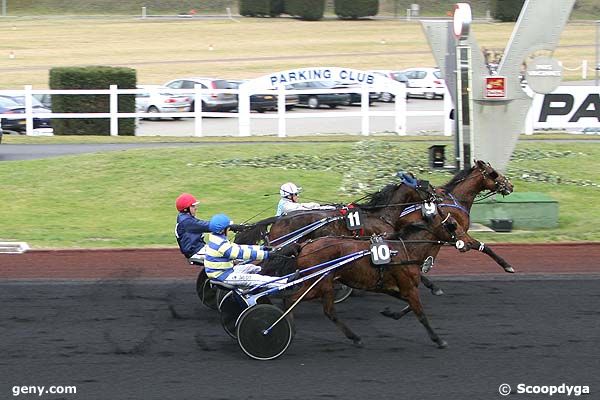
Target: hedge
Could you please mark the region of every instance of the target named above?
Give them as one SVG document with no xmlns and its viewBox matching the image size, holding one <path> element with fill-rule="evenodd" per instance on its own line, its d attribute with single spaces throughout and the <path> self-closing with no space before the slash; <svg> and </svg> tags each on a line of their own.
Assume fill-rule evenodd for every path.
<svg viewBox="0 0 600 400">
<path fill-rule="evenodd" d="M 497 20 L 504 22 L 513 22 L 517 20 L 520 13 L 524 4 L 525 0 L 495 0 L 495 4 L 493 6 L 493 13 L 492 17 Z"/>
<path fill-rule="evenodd" d="M 378 13 L 379 5 L 379 0 L 335 0 L 334 3 L 335 14 L 340 18 L 345 19 L 356 19 L 369 16 L 374 16 Z"/>
<path fill-rule="evenodd" d="M 322 19 L 324 14 L 325 4 L 325 0 L 285 0 L 285 13 L 301 18 L 301 19 L 314 21 Z"/>
<path fill-rule="evenodd" d="M 284 0 L 239 0 L 238 6 L 240 15 L 245 16 L 251 17 L 262 16 L 269 16 L 273 17 L 278 16 L 283 13 L 284 9 Z"/>
<path fill-rule="evenodd" d="M 116 85 L 120 89 L 135 89 L 137 81 L 135 69 L 100 66 L 92 66 L 90 67 L 59 67 L 50 69 L 49 87 L 53 90 L 78 89 L 109 89 L 110 85 Z M 52 95 L 52 111 L 56 113 L 105 113 L 110 111 L 110 100 L 109 95 L 68 95 Z M 110 119 L 102 118 L 80 118 L 70 119 L 51 119 L 55 135 L 110 135 Z M 118 112 L 135 113 L 135 95 L 118 95 Z M 119 135 L 135 135 L 135 118 L 119 118 Z"/>
</svg>

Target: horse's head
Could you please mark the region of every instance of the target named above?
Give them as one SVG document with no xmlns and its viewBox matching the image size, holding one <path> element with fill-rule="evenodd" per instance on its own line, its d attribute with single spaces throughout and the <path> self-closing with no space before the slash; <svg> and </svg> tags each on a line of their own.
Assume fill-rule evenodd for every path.
<svg viewBox="0 0 600 400">
<path fill-rule="evenodd" d="M 497 192 L 503 195 L 507 195 L 513 192 L 513 186 L 509 179 L 495 170 L 490 164 L 480 160 L 475 160 L 475 167 L 482 175 L 484 188 L 493 192 Z"/>
</svg>

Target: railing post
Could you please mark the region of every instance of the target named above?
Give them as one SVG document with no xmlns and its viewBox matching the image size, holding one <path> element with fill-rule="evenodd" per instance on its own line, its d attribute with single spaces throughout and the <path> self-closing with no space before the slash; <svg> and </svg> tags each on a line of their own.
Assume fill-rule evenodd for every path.
<svg viewBox="0 0 600 400">
<path fill-rule="evenodd" d="M 118 136 L 119 125 L 118 106 L 118 98 L 117 85 L 110 85 L 109 90 L 110 88 L 110 136 Z"/>
<path fill-rule="evenodd" d="M 285 88 L 282 84 L 277 88 L 278 120 L 278 137 L 286 137 L 287 134 L 286 129 L 286 120 L 285 116 L 286 110 L 286 103 Z"/>
<path fill-rule="evenodd" d="M 238 89 L 238 94 L 239 132 L 239 136 L 250 136 L 250 92 L 247 84 L 241 84 Z"/>
<path fill-rule="evenodd" d="M 407 132 L 407 117 L 406 92 L 406 88 L 404 84 L 399 83 L 394 86 L 394 92 L 395 96 L 394 100 L 395 112 L 395 122 L 396 132 L 401 136 L 406 136 Z"/>
<path fill-rule="evenodd" d="M 25 101 L 25 113 L 26 123 L 26 135 L 33 135 L 33 131 L 34 127 L 33 122 L 33 112 L 32 89 L 32 85 L 25 85 L 24 87 L 25 91 L 24 95 Z"/>
<path fill-rule="evenodd" d="M 202 101 L 201 94 L 202 86 L 199 84 L 195 84 L 194 87 L 194 119 L 194 136 L 199 137 L 203 136 L 202 123 Z"/>
<path fill-rule="evenodd" d="M 585 80 L 587 79 L 587 76 L 588 64 L 587 60 L 583 60 L 582 63 L 582 79 Z"/>
<path fill-rule="evenodd" d="M 443 110 L 444 114 L 443 118 L 444 124 L 444 136 L 452 136 L 453 122 L 450 118 L 450 113 L 453 107 L 452 99 L 447 88 L 445 89 L 443 100 Z"/>
<path fill-rule="evenodd" d="M 363 136 L 368 136 L 370 133 L 369 106 L 370 108 L 369 101 L 369 89 L 368 85 L 363 83 L 361 86 L 361 132 Z"/>
</svg>

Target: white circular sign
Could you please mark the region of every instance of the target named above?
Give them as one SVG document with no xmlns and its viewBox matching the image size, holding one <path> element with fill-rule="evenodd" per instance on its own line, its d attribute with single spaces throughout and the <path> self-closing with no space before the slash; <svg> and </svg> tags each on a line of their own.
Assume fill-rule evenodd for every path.
<svg viewBox="0 0 600 400">
<path fill-rule="evenodd" d="M 462 40 L 466 39 L 469 35 L 470 25 L 472 21 L 472 17 L 471 8 L 468 3 L 456 3 L 454 11 L 453 22 L 453 30 L 455 35 L 457 39 Z"/>
<path fill-rule="evenodd" d="M 560 84 L 562 80 L 562 68 L 556 59 L 545 56 L 540 56 L 527 63 L 526 77 L 527 83 L 532 90 L 537 93 L 546 94 L 555 90 Z"/>
</svg>

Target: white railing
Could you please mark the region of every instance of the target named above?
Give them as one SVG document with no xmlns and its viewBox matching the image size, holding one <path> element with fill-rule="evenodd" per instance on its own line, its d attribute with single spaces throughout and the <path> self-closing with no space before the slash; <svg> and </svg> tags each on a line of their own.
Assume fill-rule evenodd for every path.
<svg viewBox="0 0 600 400">
<path fill-rule="evenodd" d="M 0 94 L 25 97 L 25 114 L 0 114 L 0 118 L 26 118 L 26 135 L 34 135 L 33 118 L 50 118 L 54 119 L 73 118 L 110 118 L 110 136 L 118 136 L 118 118 L 142 118 L 157 117 L 157 114 L 138 111 L 131 113 L 118 112 L 118 95 L 134 95 L 156 91 L 157 93 L 166 92 L 173 94 L 190 94 L 199 99 L 202 95 L 207 95 L 223 93 L 236 94 L 240 97 L 240 110 L 236 112 L 207 112 L 202 110 L 201 101 L 195 101 L 195 110 L 191 112 L 170 112 L 160 113 L 160 117 L 172 118 L 183 117 L 191 117 L 195 119 L 193 136 L 203 136 L 203 117 L 238 118 L 238 136 L 251 136 L 250 119 L 278 119 L 278 137 L 286 137 L 286 123 L 287 119 L 361 117 L 361 134 L 366 136 L 370 134 L 370 117 L 394 117 L 394 125 L 392 131 L 400 135 L 406 135 L 406 127 L 407 117 L 419 117 L 442 116 L 444 120 L 444 135 L 452 136 L 452 123 L 447 117 L 453 107 L 449 95 L 444 96 L 444 111 L 407 111 L 405 93 L 397 93 L 394 110 L 382 111 L 372 111 L 369 106 L 369 91 L 374 90 L 367 85 L 363 85 L 359 88 L 313 89 L 309 90 L 288 90 L 284 89 L 255 91 L 251 93 L 236 89 L 203 89 L 199 84 L 193 89 L 166 89 L 161 87 L 141 89 L 118 89 L 116 85 L 111 85 L 109 89 L 85 90 L 65 90 L 35 89 L 30 85 L 26 85 L 24 90 L 0 90 Z M 65 95 L 109 95 L 109 112 L 99 113 L 34 113 L 32 96 L 36 94 Z M 347 111 L 297 112 L 286 112 L 285 99 L 287 94 L 354 93 L 358 90 L 361 94 L 361 104 L 360 111 Z M 277 96 L 277 114 L 250 114 L 250 95 L 266 93 Z"/>
</svg>

